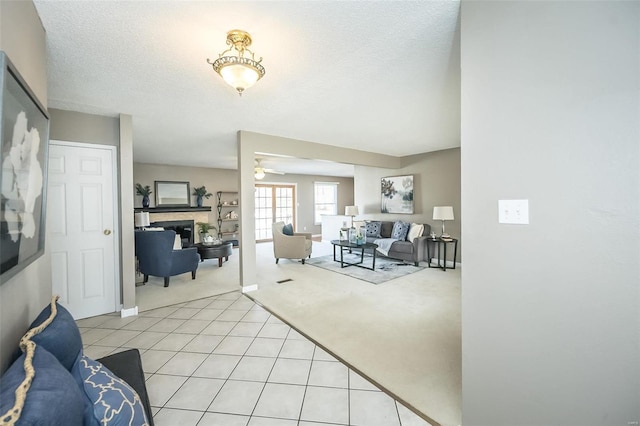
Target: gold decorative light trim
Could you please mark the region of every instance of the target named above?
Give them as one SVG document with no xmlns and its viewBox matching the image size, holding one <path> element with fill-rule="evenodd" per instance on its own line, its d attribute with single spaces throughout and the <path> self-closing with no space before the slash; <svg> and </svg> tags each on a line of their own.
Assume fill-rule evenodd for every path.
<svg viewBox="0 0 640 426">
<path fill-rule="evenodd" d="M 265 68 L 260 64 L 262 57 L 256 61 L 254 52 L 247 48 L 253 43 L 250 34 L 241 30 L 232 30 L 227 33 L 226 44 L 231 47 L 219 54 L 219 58 L 212 62 L 209 58 L 207 61 L 220 76 L 241 95 L 245 89 L 249 88 L 265 75 Z M 245 52 L 249 52 L 250 56 L 245 57 Z"/>
</svg>

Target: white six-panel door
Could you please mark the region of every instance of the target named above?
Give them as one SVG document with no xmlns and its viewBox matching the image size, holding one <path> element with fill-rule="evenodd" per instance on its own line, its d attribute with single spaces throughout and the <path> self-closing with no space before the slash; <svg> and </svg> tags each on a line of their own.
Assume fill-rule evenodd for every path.
<svg viewBox="0 0 640 426">
<path fill-rule="evenodd" d="M 53 295 L 58 294 L 63 305 L 78 319 L 116 311 L 119 297 L 118 249 L 115 210 L 114 179 L 115 147 L 108 146 L 51 141 L 49 152 L 47 206 L 47 240 L 51 254 Z"/>
</svg>

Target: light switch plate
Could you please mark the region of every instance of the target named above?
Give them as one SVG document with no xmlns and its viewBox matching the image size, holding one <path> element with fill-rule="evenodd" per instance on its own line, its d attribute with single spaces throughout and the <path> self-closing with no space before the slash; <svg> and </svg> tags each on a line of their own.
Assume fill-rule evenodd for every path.
<svg viewBox="0 0 640 426">
<path fill-rule="evenodd" d="M 498 200 L 499 216 L 499 223 L 510 224 L 529 224 L 529 206 L 528 200 Z"/>
</svg>

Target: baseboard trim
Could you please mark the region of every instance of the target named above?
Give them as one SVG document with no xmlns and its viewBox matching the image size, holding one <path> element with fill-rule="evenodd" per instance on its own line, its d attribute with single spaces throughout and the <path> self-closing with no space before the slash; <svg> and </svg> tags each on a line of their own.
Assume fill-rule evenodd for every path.
<svg viewBox="0 0 640 426">
<path fill-rule="evenodd" d="M 250 286 L 243 286 L 241 291 L 242 291 L 243 294 L 246 293 L 258 290 L 258 285 L 254 285 Z"/>
<path fill-rule="evenodd" d="M 120 312 L 121 314 L 121 318 L 124 318 L 132 316 L 137 316 L 138 314 L 138 306 L 134 306 L 136 307 L 126 309 L 122 308 Z"/>
</svg>

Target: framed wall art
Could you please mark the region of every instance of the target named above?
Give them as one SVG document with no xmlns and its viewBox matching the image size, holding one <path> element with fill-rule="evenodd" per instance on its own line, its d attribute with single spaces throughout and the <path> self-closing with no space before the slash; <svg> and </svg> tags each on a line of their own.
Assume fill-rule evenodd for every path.
<svg viewBox="0 0 640 426">
<path fill-rule="evenodd" d="M 414 192 L 413 183 L 413 175 L 385 177 L 381 179 L 381 213 L 410 214 L 414 214 L 414 205 L 413 196 Z"/>
<path fill-rule="evenodd" d="M 0 284 L 5 282 L 38 258 L 44 253 L 45 232 L 46 184 L 47 155 L 49 138 L 49 118 L 47 113 L 4 52 L 0 52 L 0 130 L 1 142 L 0 157 L 1 163 L 0 186 Z"/>
</svg>

